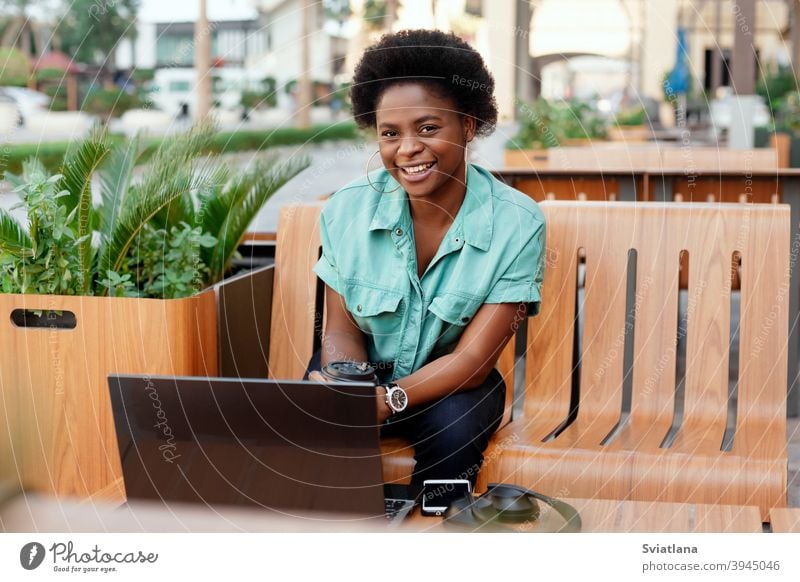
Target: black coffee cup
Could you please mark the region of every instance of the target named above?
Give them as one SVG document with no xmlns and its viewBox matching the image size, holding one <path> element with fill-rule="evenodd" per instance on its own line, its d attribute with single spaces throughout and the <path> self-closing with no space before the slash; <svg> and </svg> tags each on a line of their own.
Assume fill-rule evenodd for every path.
<svg viewBox="0 0 800 582">
<path fill-rule="evenodd" d="M 367 362 L 341 361 L 336 361 L 328 364 L 322 368 L 321 373 L 325 379 L 335 382 L 368 382 L 377 383 L 378 379 L 374 367 Z"/>
</svg>

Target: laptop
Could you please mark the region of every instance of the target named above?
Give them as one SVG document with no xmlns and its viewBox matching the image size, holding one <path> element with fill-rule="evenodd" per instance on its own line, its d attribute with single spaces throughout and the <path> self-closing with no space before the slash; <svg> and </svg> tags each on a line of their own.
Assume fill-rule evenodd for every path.
<svg viewBox="0 0 800 582">
<path fill-rule="evenodd" d="M 366 383 L 322 384 L 316 382 L 197 377 L 156 377 L 129 375 L 109 375 L 109 389 L 126 493 L 129 500 L 199 503 L 205 505 L 245 505 L 277 510 L 283 514 L 323 512 L 336 519 L 388 520 L 395 525 L 412 510 L 420 494 L 408 486 L 383 484 L 374 385 Z"/>
</svg>

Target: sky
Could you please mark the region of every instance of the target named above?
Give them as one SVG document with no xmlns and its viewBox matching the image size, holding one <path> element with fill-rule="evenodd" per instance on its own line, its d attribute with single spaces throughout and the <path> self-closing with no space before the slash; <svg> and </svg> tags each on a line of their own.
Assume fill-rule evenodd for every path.
<svg viewBox="0 0 800 582">
<path fill-rule="evenodd" d="M 199 9 L 199 0 L 142 0 L 139 16 L 142 21 L 147 22 L 192 21 L 196 20 Z M 243 20 L 253 18 L 257 15 L 253 0 L 206 0 L 209 20 Z"/>
</svg>

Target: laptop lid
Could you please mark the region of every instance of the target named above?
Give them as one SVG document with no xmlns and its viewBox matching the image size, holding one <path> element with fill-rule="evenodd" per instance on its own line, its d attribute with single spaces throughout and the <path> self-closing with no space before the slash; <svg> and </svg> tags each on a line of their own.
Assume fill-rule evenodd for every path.
<svg viewBox="0 0 800 582">
<path fill-rule="evenodd" d="M 111 375 L 108 382 L 126 492 L 129 499 L 258 506 L 266 508 L 382 516 L 384 511 L 382 474 L 374 386 L 366 383 L 324 385 L 310 382 L 194 377 L 161 377 Z"/>
</svg>

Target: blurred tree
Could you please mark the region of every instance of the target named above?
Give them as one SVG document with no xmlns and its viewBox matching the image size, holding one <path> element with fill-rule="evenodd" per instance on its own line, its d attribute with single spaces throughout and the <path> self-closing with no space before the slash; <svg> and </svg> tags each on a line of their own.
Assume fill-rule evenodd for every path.
<svg viewBox="0 0 800 582">
<path fill-rule="evenodd" d="M 387 0 L 365 0 L 363 8 L 363 19 L 366 27 L 373 30 L 382 29 L 387 18 Z"/>
<path fill-rule="evenodd" d="M 63 0 L 61 10 L 63 14 L 54 33 L 60 38 L 61 49 L 77 61 L 89 63 L 106 67 L 114 62 L 114 55 L 120 41 L 124 38 L 136 38 L 136 16 L 141 0 Z"/>
<path fill-rule="evenodd" d="M 349 0 L 323 0 L 323 4 L 325 13 L 325 18 L 330 21 L 335 22 L 340 32 L 345 22 L 348 20 L 352 13 Z"/>
<path fill-rule="evenodd" d="M 41 37 L 41 30 L 37 21 L 30 16 L 29 9 L 35 6 L 45 8 L 51 3 L 47 0 L 0 0 L 0 19 L 4 20 L 1 26 L 2 32 L 0 38 L 0 46 L 11 47 L 16 47 L 24 54 L 31 57 L 38 57 L 42 52 L 44 43 Z"/>
<path fill-rule="evenodd" d="M 28 58 L 22 52 L 15 48 L 10 48 L 0 47 L 0 86 L 19 86 L 23 87 L 27 85 L 30 73 L 30 66 Z"/>
</svg>

